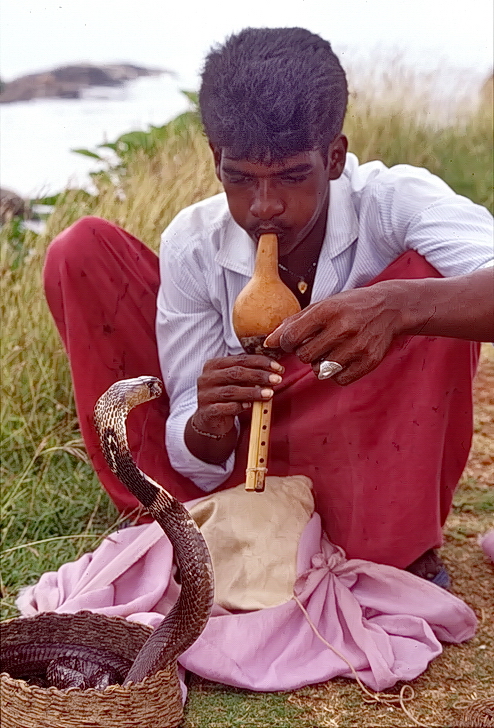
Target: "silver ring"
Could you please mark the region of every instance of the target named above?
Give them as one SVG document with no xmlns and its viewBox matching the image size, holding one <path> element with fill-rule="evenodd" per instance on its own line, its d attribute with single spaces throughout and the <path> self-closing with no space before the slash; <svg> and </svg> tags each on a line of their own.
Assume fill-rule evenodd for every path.
<svg viewBox="0 0 494 728">
<path fill-rule="evenodd" d="M 337 362 L 333 361 L 323 360 L 320 363 L 319 368 L 318 379 L 321 380 L 329 379 L 330 378 L 342 370 L 343 366 Z"/>
</svg>

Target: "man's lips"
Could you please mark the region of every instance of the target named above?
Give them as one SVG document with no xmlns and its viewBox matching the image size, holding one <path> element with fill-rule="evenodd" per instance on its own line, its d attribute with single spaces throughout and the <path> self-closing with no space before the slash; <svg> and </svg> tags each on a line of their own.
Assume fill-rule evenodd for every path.
<svg viewBox="0 0 494 728">
<path fill-rule="evenodd" d="M 265 234 L 274 234 L 280 237 L 284 237 L 286 231 L 279 227 L 273 226 L 265 227 L 257 227 L 250 231 L 250 235 L 258 241 L 261 236 Z"/>
</svg>

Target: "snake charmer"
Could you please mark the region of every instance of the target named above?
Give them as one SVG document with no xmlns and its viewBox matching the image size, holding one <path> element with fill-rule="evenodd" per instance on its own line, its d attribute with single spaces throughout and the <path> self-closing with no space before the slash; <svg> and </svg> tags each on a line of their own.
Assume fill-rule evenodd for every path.
<svg viewBox="0 0 494 728">
<path fill-rule="evenodd" d="M 45 265 L 46 296 L 70 358 L 78 414 L 87 448 L 100 480 L 120 510 L 129 512 L 137 503 L 104 464 L 92 422 L 92 407 L 99 394 L 115 380 L 145 374 L 161 375 L 168 394 L 129 425 L 129 439 L 139 450 L 139 467 L 182 501 L 241 484 L 244 479 L 251 403 L 274 399 L 268 469 L 273 476 L 305 475 L 312 479 L 316 505 L 329 539 L 349 556 L 406 569 L 446 587 L 449 579 L 439 556 L 444 523 L 469 452 L 472 433 L 472 383 L 481 342 L 494 340 L 492 216 L 484 208 L 459 195 L 429 171 L 402 164 L 389 168 L 377 161 L 360 164 L 342 132 L 348 97 L 346 76 L 328 41 L 302 28 L 247 29 L 229 37 L 223 45 L 213 48 L 205 60 L 199 97 L 201 117 L 224 192 L 182 210 L 163 233 L 159 260 L 143 243 L 109 221 L 83 217 L 52 242 Z M 287 318 L 265 341 L 284 355 L 278 363 L 262 353 L 245 354 L 232 326 L 232 309 L 237 296 L 252 276 L 258 240 L 265 232 L 277 235 L 280 277 L 300 302 L 301 311 Z"/>
</svg>

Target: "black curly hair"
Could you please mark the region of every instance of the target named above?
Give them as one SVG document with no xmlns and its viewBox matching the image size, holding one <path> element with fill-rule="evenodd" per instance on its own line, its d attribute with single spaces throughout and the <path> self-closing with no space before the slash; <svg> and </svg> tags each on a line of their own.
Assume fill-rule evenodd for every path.
<svg viewBox="0 0 494 728">
<path fill-rule="evenodd" d="M 300 152 L 317 149 L 325 156 L 330 143 L 341 132 L 348 98 L 346 75 L 329 42 L 303 28 L 247 28 L 236 34 L 230 36 L 223 45 L 214 47 L 206 57 L 199 96 L 200 109 L 205 132 L 211 144 L 218 148 L 226 148 L 232 157 L 242 159 L 279 161 Z"/>
</svg>

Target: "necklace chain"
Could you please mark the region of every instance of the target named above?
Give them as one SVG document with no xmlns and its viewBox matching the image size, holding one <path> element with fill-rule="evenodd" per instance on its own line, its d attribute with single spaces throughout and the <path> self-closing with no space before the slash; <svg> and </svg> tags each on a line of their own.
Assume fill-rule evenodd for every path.
<svg viewBox="0 0 494 728">
<path fill-rule="evenodd" d="M 312 272 L 315 268 L 317 264 L 318 260 L 315 260 L 309 267 L 303 275 L 298 274 L 288 269 L 287 267 L 280 263 L 278 263 L 278 267 L 290 275 L 298 279 L 297 287 L 301 294 L 303 294 L 307 291 L 308 287 L 308 283 L 306 279 Z"/>
</svg>

